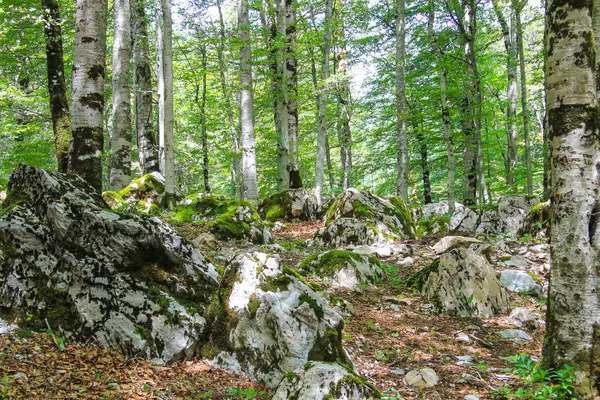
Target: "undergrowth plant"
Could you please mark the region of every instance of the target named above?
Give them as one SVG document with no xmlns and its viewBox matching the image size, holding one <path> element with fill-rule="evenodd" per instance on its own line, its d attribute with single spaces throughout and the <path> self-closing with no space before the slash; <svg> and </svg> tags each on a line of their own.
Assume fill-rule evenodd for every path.
<svg viewBox="0 0 600 400">
<path fill-rule="evenodd" d="M 575 376 L 575 369 L 573 366 L 565 365 L 560 369 L 544 369 L 540 367 L 538 363 L 525 354 L 521 354 L 509 357 L 510 361 L 514 364 L 514 368 L 505 372 L 517 375 L 519 382 L 511 386 L 507 385 L 491 390 L 491 395 L 494 400 L 511 400 L 515 399 L 538 400 L 548 400 L 552 399 L 563 400 L 577 400 L 574 394 Z"/>
</svg>

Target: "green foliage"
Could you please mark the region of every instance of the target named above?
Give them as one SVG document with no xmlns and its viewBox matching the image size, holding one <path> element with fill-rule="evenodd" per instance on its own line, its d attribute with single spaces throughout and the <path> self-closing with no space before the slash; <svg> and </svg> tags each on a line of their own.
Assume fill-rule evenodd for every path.
<svg viewBox="0 0 600 400">
<path fill-rule="evenodd" d="M 576 383 L 575 367 L 567 365 L 558 370 L 548 369 L 543 369 L 526 354 L 521 354 L 509 357 L 510 361 L 514 364 L 514 368 L 511 372 L 518 377 L 519 381 L 517 384 L 511 387 L 507 385 L 492 390 L 491 394 L 494 400 L 511 400 L 515 399 L 538 400 L 546 400 L 550 399 L 565 400 L 575 400 L 575 396 L 574 392 Z"/>
</svg>

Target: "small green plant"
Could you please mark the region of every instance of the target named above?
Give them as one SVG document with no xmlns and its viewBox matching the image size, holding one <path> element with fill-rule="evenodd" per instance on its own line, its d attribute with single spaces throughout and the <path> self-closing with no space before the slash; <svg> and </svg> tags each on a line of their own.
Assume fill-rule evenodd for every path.
<svg viewBox="0 0 600 400">
<path fill-rule="evenodd" d="M 3 400 L 5 399 L 9 399 L 8 393 L 10 389 L 9 384 L 9 377 L 5 374 L 0 381 L 0 396 Z"/>
<path fill-rule="evenodd" d="M 399 333 L 397 332 L 393 332 L 392 334 L 391 332 L 391 337 L 396 338 L 400 337 L 399 336 Z"/>
<path fill-rule="evenodd" d="M 352 335 L 349 333 L 344 333 L 342 338 L 343 338 L 344 341 L 351 341 L 352 339 Z"/>
<path fill-rule="evenodd" d="M 248 400 L 257 398 L 260 394 L 260 396 L 264 396 L 266 393 L 262 392 L 258 392 L 253 388 L 248 388 L 244 389 L 231 387 L 228 387 L 227 390 L 229 395 L 232 396 L 238 396 L 244 399 Z"/>
<path fill-rule="evenodd" d="M 509 357 L 510 362 L 515 366 L 510 372 L 514 374 L 519 378 L 519 383 L 510 387 L 506 385 L 492 390 L 491 395 L 494 400 L 512 400 L 516 399 L 535 400 L 545 400 L 549 399 L 566 400 L 575 400 L 574 392 L 575 378 L 575 367 L 566 365 L 557 370 L 551 369 L 542 369 L 538 364 L 525 354 L 521 354 Z"/>
<path fill-rule="evenodd" d="M 367 322 L 367 324 L 368 328 L 374 330 L 375 328 L 375 321 L 371 320 Z"/>
<path fill-rule="evenodd" d="M 389 361 L 390 357 L 389 356 L 385 354 L 385 352 L 381 350 L 377 350 L 375 356 L 376 360 L 379 361 Z"/>
<path fill-rule="evenodd" d="M 403 400 L 403 398 L 399 393 L 393 389 L 388 388 L 382 395 L 381 399 L 384 400 Z"/>
</svg>

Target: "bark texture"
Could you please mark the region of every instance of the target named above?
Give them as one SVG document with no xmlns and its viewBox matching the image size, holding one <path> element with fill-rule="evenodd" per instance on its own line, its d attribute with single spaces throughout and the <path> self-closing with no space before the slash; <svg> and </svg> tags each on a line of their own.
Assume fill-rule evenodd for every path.
<svg viewBox="0 0 600 400">
<path fill-rule="evenodd" d="M 159 163 L 160 171 L 165 178 L 165 195 L 163 198 L 164 207 L 173 208 L 175 204 L 175 175 L 173 129 L 174 129 L 173 88 L 172 35 L 172 21 L 170 0 L 157 0 L 157 9 L 159 13 L 157 31 L 158 90 L 159 96 Z"/>
<path fill-rule="evenodd" d="M 159 170 L 157 141 L 153 121 L 153 96 L 152 75 L 148 34 L 148 25 L 146 21 L 145 0 L 130 0 L 131 12 L 131 29 L 133 49 L 133 66 L 135 121 L 139 163 L 142 176 Z"/>
<path fill-rule="evenodd" d="M 254 133 L 253 96 L 252 78 L 250 25 L 249 18 L 249 13 L 247 0 L 240 0 L 238 10 L 238 18 L 239 38 L 242 45 L 240 51 L 240 69 L 241 103 L 240 107 L 241 113 L 242 148 L 242 188 L 241 199 L 248 200 L 254 201 L 258 199 L 258 194 L 256 164 L 256 155 Z"/>
<path fill-rule="evenodd" d="M 406 109 L 406 97 L 405 60 L 406 56 L 405 41 L 405 0 L 396 0 L 396 53 L 395 57 L 396 67 L 396 111 L 397 155 L 397 193 L 404 201 L 408 201 L 408 143 L 407 132 Z"/>
<path fill-rule="evenodd" d="M 76 28 L 73 67 L 72 134 L 68 171 L 80 176 L 99 192 L 102 192 L 102 156 L 104 140 L 103 133 L 104 91 L 106 67 L 106 42 L 107 0 L 78 0 L 76 14 Z"/>
<path fill-rule="evenodd" d="M 202 77 L 202 91 L 200 107 L 201 128 L 202 138 L 203 169 L 204 188 L 206 193 L 210 193 L 211 189 L 209 180 L 210 176 L 209 165 L 209 151 L 208 144 L 207 123 L 206 106 L 207 96 L 207 52 L 206 45 L 204 42 L 201 47 L 202 65 L 203 76 Z"/>
<path fill-rule="evenodd" d="M 112 134 L 111 153 L 109 165 L 109 190 L 116 191 L 123 189 L 131 180 L 131 145 L 132 141 L 131 120 L 131 88 L 130 83 L 131 53 L 130 6 L 129 0 L 114 0 L 113 6 L 114 16 L 114 28 L 112 70 L 112 121 L 113 125 Z"/>
<path fill-rule="evenodd" d="M 543 362 L 548 367 L 560 368 L 564 364 L 577 364 L 576 398 L 581 399 L 594 399 L 598 394 L 598 382 L 600 363 L 600 294 L 598 290 L 600 254 L 599 195 L 600 141 L 599 136 L 595 45 L 592 24 L 592 1 L 549 0 L 547 16 L 548 37 L 547 84 L 547 106 L 551 147 L 552 187 L 551 210 L 551 253 L 552 265 L 548 298 L 547 328 L 543 351 Z"/>
<path fill-rule="evenodd" d="M 331 19 L 333 11 L 333 0 L 325 0 L 324 41 L 323 46 L 322 83 L 321 90 L 319 95 L 320 99 L 318 103 L 319 124 L 319 128 L 317 144 L 317 151 L 315 169 L 315 194 L 319 205 L 322 205 L 322 199 L 323 185 L 326 156 L 327 132 L 327 109 L 329 93 L 329 88 L 328 84 L 330 64 L 329 65 L 331 34 Z"/>
<path fill-rule="evenodd" d="M 299 128 L 298 107 L 298 78 L 296 48 L 297 33 L 296 20 L 296 12 L 294 0 L 285 0 L 286 11 L 285 44 L 285 63 L 287 104 L 288 130 L 288 163 L 286 170 L 289 175 L 288 180 L 288 186 L 293 189 L 297 189 L 303 187 L 300 175 L 298 153 L 298 132 Z"/>
<path fill-rule="evenodd" d="M 69 115 L 69 108 L 67 96 L 67 87 L 65 82 L 63 45 L 59 4 L 57 0 L 42 0 L 42 4 L 44 16 L 44 30 L 46 38 L 46 51 L 48 84 L 53 130 L 55 138 L 55 144 L 57 167 L 60 172 L 67 172 L 68 167 L 69 145 L 71 138 L 71 123 Z"/>
</svg>

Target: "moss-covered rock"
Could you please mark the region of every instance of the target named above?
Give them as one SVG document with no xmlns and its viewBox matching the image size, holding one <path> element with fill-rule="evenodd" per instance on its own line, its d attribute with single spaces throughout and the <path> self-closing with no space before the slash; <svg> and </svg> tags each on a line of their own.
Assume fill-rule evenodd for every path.
<svg viewBox="0 0 600 400">
<path fill-rule="evenodd" d="M 45 320 L 71 343 L 92 341 L 107 347 L 120 349 L 127 354 L 168 362 L 191 357 L 207 333 L 207 326 L 204 316 L 213 293 L 218 290 L 218 274 L 214 266 L 159 219 L 135 215 L 122 215 L 109 211 L 104 202 L 89 185 L 79 178 L 21 165 L 11 175 L 9 201 L 0 218 L 0 252 L 5 257 L 0 264 L 0 309 L 4 311 L 2 318 L 34 331 L 45 327 Z"/>
<path fill-rule="evenodd" d="M 151 215 L 159 215 L 160 211 L 159 207 L 164 193 L 164 178 L 159 172 L 152 172 L 134 180 L 122 190 L 117 192 L 113 191 L 105 191 L 102 196 L 107 205 L 113 210 L 121 213 L 126 212 Z"/>
<path fill-rule="evenodd" d="M 318 400 L 350 400 L 361 399 L 368 400 L 381 398 L 380 392 L 371 384 L 366 380 L 356 375 L 353 371 L 334 363 L 312 362 L 293 372 L 287 374 L 279 385 L 273 397 L 273 400 L 299 400 L 303 399 Z"/>
<path fill-rule="evenodd" d="M 327 301 L 289 270 L 281 267 L 277 258 L 263 253 L 251 253 L 237 256 L 226 269 L 222 280 L 218 297 L 213 303 L 210 314 L 214 332 L 223 332 L 212 337 L 211 345 L 221 350 L 212 360 L 214 364 L 231 372 L 251 377 L 271 388 L 275 388 L 286 374 L 304 366 L 307 361 L 319 361 L 334 362 L 350 367 L 351 363 L 342 347 L 341 332 L 343 325 L 342 317 L 330 307 Z"/>
<path fill-rule="evenodd" d="M 291 189 L 274 194 L 261 201 L 259 207 L 259 212 L 266 220 L 270 221 L 285 220 L 290 221 L 299 220 L 306 221 L 315 220 L 318 215 L 318 204 L 315 195 L 306 189 L 302 188 L 300 189 Z"/>
<path fill-rule="evenodd" d="M 227 199 L 222 197 L 202 194 L 195 194 L 185 198 L 175 209 L 170 221 L 177 223 L 195 223 L 204 224 L 208 230 L 222 240 L 241 239 L 249 240 L 255 243 L 270 243 L 271 235 L 255 209 L 249 202 Z"/>
<path fill-rule="evenodd" d="M 388 200 L 381 198 L 370 193 L 351 188 L 347 190 L 334 200 L 325 214 L 325 226 L 316 234 L 316 239 L 326 245 L 340 247 L 352 244 L 358 245 L 367 244 L 372 244 L 376 242 L 392 242 L 397 240 L 415 237 L 415 225 L 408 207 L 400 198 L 393 197 Z"/>
<path fill-rule="evenodd" d="M 550 219 L 550 200 L 546 201 L 547 202 L 540 203 L 532 207 L 525 217 L 521 228 L 518 232 L 518 235 L 522 236 L 526 235 L 530 235 L 534 237 L 544 236 L 549 239 Z"/>
<path fill-rule="evenodd" d="M 303 275 L 312 275 L 338 287 L 355 288 L 359 285 L 364 284 L 372 284 L 382 279 L 384 275 L 380 262 L 376 257 L 352 252 L 344 250 L 331 250 L 324 253 L 311 255 L 300 264 L 300 270 Z"/>
</svg>

